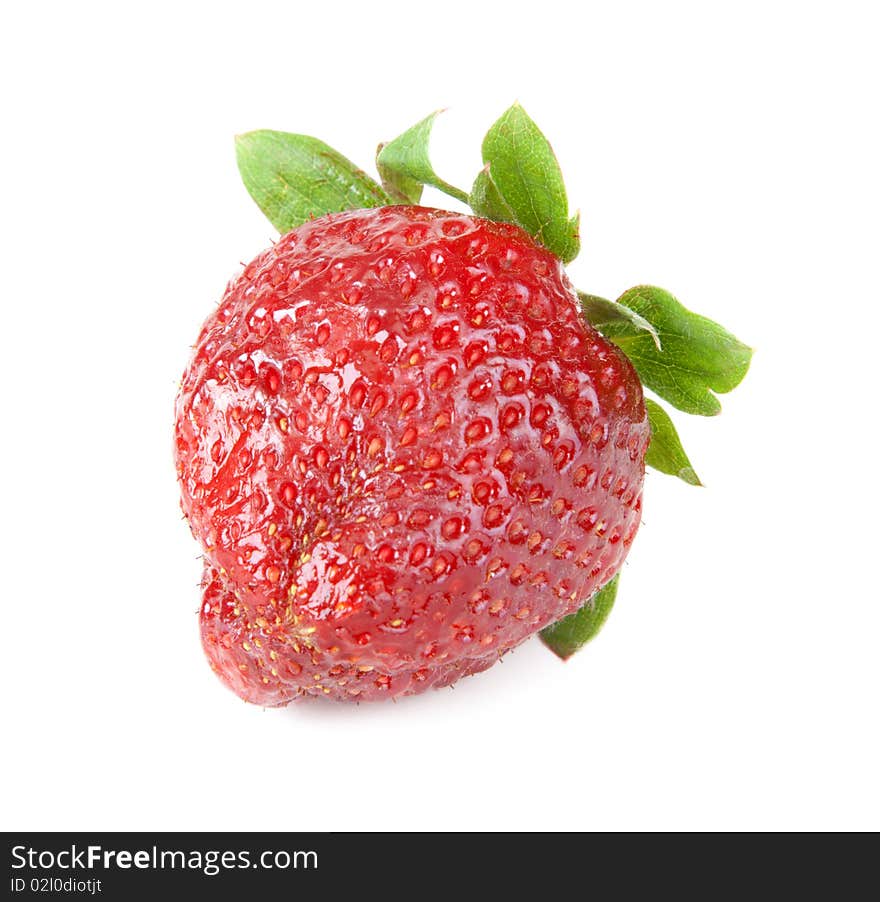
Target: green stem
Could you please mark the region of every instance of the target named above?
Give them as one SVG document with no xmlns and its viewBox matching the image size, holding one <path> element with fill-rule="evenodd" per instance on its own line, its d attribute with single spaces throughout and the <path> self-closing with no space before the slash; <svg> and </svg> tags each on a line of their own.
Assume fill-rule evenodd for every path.
<svg viewBox="0 0 880 902">
<path fill-rule="evenodd" d="M 442 180 L 438 179 L 431 183 L 433 187 L 469 206 L 469 197 L 468 193 Z"/>
</svg>

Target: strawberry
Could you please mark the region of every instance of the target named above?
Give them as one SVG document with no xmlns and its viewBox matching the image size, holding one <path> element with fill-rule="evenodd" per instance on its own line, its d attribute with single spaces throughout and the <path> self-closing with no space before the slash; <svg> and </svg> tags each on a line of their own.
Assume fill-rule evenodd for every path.
<svg viewBox="0 0 880 902">
<path fill-rule="evenodd" d="M 646 288 L 619 305 L 574 292 L 561 263 L 577 252 L 577 221 L 544 209 L 539 226 L 530 227 L 528 209 L 542 211 L 543 194 L 522 205 L 501 164 L 480 173 L 470 200 L 480 217 L 418 206 L 422 182 L 454 191 L 409 151 L 427 134 L 407 134 L 379 152 L 383 189 L 334 152 L 320 149 L 320 172 L 284 173 L 283 184 L 314 178 L 309 198 L 335 185 L 323 208 L 290 210 L 289 197 L 269 176 L 317 143 L 300 135 L 299 154 L 284 158 L 285 138 L 269 132 L 272 154 L 256 166 L 240 153 L 241 170 L 253 195 L 285 234 L 243 270 L 203 325 L 176 402 L 175 452 L 183 510 L 206 558 L 200 619 L 203 648 L 215 672 L 243 699 L 270 707 L 308 696 L 360 701 L 416 693 L 485 669 L 537 631 L 563 657 L 598 629 L 582 619 L 611 605 L 594 601 L 613 584 L 639 527 L 646 452 L 666 422 L 643 399 L 641 379 L 656 387 L 643 342 L 658 346 L 677 305 Z M 657 468 L 697 481 L 673 431 L 652 451 Z M 666 312 L 658 328 L 639 312 L 652 304 Z M 645 371 L 638 373 L 624 352 L 629 346 Z M 565 624 L 565 640 L 552 638 L 558 623 Z M 340 200 L 337 187 L 347 179 L 351 190 Z M 702 399 L 696 386 L 687 403 Z"/>
<path fill-rule="evenodd" d="M 638 527 L 648 428 L 639 380 L 626 357 L 586 323 L 559 261 L 516 226 L 418 207 L 395 206 L 326 216 L 290 232 L 246 268 L 202 330 L 179 396 L 177 456 L 185 512 L 211 563 L 202 620 L 206 652 L 234 687 L 247 675 L 245 696 L 268 704 L 315 692 L 357 697 L 408 692 L 487 666 L 537 630 L 575 610 L 618 571 Z M 219 636 L 237 637 L 227 649 Z"/>
</svg>

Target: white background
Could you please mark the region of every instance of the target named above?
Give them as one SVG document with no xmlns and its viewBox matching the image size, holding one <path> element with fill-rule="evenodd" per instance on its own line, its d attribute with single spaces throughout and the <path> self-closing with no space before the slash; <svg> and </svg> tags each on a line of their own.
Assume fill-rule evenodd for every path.
<svg viewBox="0 0 880 902">
<path fill-rule="evenodd" d="M 614 4 L 445 2 L 440 3 L 192 4 L 15 4 L 2 26 L 2 473 L 3 829 L 880 829 L 876 471 L 879 205 L 876 24 L 870 3 Z M 566 666 L 532 641 L 487 673 L 426 697 L 373 706 L 304 705 L 273 712 L 247 706 L 222 688 L 203 660 L 197 638 L 198 549 L 180 518 L 171 455 L 172 397 L 199 326 L 238 267 L 269 243 L 274 233 L 239 184 L 231 136 L 259 126 L 316 134 L 368 168 L 375 146 L 439 106 L 452 107 L 435 129 L 434 164 L 445 177 L 466 187 L 478 167 L 482 132 L 516 98 L 555 142 L 573 205 L 583 208 L 583 251 L 570 274 L 589 291 L 612 296 L 640 281 L 658 283 L 756 348 L 752 371 L 717 419 L 676 418 L 705 490 L 655 474 L 648 475 L 644 525 L 624 573 L 617 607 L 601 638 Z"/>
</svg>

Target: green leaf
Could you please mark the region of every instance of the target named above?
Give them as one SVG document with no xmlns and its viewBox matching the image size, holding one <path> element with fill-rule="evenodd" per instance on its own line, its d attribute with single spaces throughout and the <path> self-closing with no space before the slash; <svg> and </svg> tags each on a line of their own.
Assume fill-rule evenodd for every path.
<svg viewBox="0 0 880 902">
<path fill-rule="evenodd" d="M 604 624 L 613 606 L 617 593 L 619 578 L 618 573 L 602 588 L 596 592 L 582 608 L 553 625 L 542 630 L 540 634 L 542 642 L 564 661 L 570 657 L 594 637 Z"/>
<path fill-rule="evenodd" d="M 478 175 L 473 185 L 469 199 L 469 203 L 474 213 L 478 215 L 495 221 L 517 223 L 516 215 L 501 195 L 490 171 L 490 166 L 486 165 Z"/>
<path fill-rule="evenodd" d="M 630 325 L 636 329 L 650 334 L 658 350 L 662 350 L 662 344 L 659 335 L 653 325 L 634 311 L 617 303 L 598 296 L 577 292 L 586 319 L 599 331 L 605 334 L 606 329 L 610 329 L 622 322 Z"/>
<path fill-rule="evenodd" d="M 397 203 L 416 205 L 420 202 L 424 185 L 419 181 L 410 177 L 399 171 L 385 165 L 381 157 L 382 152 L 387 145 L 381 143 L 377 149 L 376 162 L 376 167 L 381 179 L 383 187 L 392 199 Z"/>
<path fill-rule="evenodd" d="M 319 140 L 308 136 L 268 130 L 259 130 L 236 136 L 236 155 L 241 176 L 250 195 L 279 232 L 284 233 L 315 217 L 348 209 L 377 207 L 391 203 L 391 199 L 377 183 L 343 156 Z"/>
<path fill-rule="evenodd" d="M 683 448 L 673 422 L 662 406 L 647 397 L 645 403 L 651 430 L 651 440 L 645 458 L 645 464 L 665 474 L 676 476 L 692 486 L 702 485 Z"/>
<path fill-rule="evenodd" d="M 504 203 L 514 213 L 515 221 L 564 262 L 569 262 L 576 257 L 580 247 L 578 232 L 579 216 L 569 218 L 567 197 L 561 171 L 555 155 L 547 139 L 519 104 L 514 104 L 493 125 L 485 136 L 482 147 L 483 162 L 491 167 L 491 176 Z"/>
<path fill-rule="evenodd" d="M 377 167 L 387 190 L 398 199 L 407 203 L 418 203 L 421 198 L 421 185 L 430 185 L 466 204 L 469 200 L 466 193 L 441 179 L 435 172 L 430 161 L 429 152 L 430 135 L 436 118 L 441 111 L 435 111 L 392 141 L 380 146 L 376 159 Z"/>
<path fill-rule="evenodd" d="M 625 315 L 617 320 L 604 322 L 599 331 L 621 348 L 633 364 L 644 384 L 659 396 L 686 413 L 710 416 L 720 412 L 721 406 L 715 394 L 729 392 L 741 382 L 749 367 L 752 351 L 717 323 L 688 310 L 668 292 L 652 286 L 638 286 L 624 293 L 617 303 L 648 322 L 656 333 L 657 339 Z"/>
</svg>

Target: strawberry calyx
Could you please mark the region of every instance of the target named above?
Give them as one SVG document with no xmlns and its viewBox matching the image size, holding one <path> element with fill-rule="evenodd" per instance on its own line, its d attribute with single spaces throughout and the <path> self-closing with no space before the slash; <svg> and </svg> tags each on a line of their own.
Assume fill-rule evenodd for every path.
<svg viewBox="0 0 880 902">
<path fill-rule="evenodd" d="M 430 135 L 440 111 L 430 114 L 393 140 L 379 145 L 375 159 L 378 181 L 334 149 L 312 136 L 269 130 L 252 131 L 235 137 L 238 167 L 248 192 L 280 234 L 328 213 L 400 204 L 419 205 L 425 185 L 439 190 L 483 218 L 516 224 L 566 264 L 580 252 L 579 213 L 571 215 L 561 169 L 550 143 L 520 104 L 515 103 L 490 127 L 482 143 L 482 163 L 468 192 L 439 177 L 429 155 Z M 671 293 L 654 286 L 639 285 L 626 291 L 613 301 L 578 291 L 583 317 L 630 359 L 645 389 L 684 413 L 711 417 L 722 410 L 717 395 L 732 391 L 745 377 L 753 351 L 718 324 L 685 308 Z M 672 418 L 658 400 L 645 398 L 652 438 L 645 459 L 646 465 L 697 487 L 702 484 L 683 448 Z M 564 659 L 592 638 L 603 625 L 616 595 L 617 576 L 579 611 L 542 632 L 543 642 Z"/>
<path fill-rule="evenodd" d="M 437 110 L 392 141 L 378 146 L 376 157 L 376 166 L 386 191 L 400 203 L 415 205 L 420 203 L 424 185 L 429 185 L 468 206 L 470 202 L 468 193 L 448 183 L 436 174 L 431 164 L 428 149 L 434 122 L 442 110 Z"/>
</svg>

